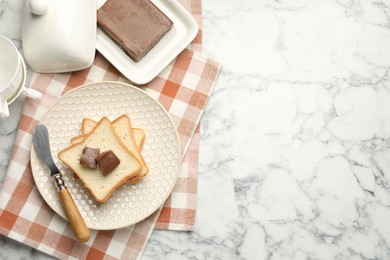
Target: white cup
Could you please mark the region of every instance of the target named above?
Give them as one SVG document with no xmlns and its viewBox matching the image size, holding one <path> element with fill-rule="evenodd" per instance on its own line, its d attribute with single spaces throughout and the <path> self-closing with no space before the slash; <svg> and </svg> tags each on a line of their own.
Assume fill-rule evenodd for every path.
<svg viewBox="0 0 390 260">
<path fill-rule="evenodd" d="M 34 99 L 39 99 L 43 96 L 41 93 L 35 90 L 25 87 L 26 75 L 26 67 L 23 58 L 12 41 L 5 37 L 0 34 L 0 118 L 5 118 L 9 116 L 9 111 L 8 106 L 18 97 L 22 94 Z"/>
</svg>

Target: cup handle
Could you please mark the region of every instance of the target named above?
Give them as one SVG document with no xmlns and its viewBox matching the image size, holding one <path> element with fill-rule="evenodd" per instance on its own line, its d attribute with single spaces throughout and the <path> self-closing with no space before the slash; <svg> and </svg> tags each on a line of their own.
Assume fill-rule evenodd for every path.
<svg viewBox="0 0 390 260">
<path fill-rule="evenodd" d="M 23 90 L 23 94 L 26 96 L 35 100 L 40 100 L 42 98 L 42 94 L 36 90 L 29 88 L 24 87 Z"/>
<path fill-rule="evenodd" d="M 9 115 L 9 111 L 8 104 L 6 100 L 2 101 L 4 100 L 0 99 L 0 118 L 2 118 L 3 119 L 8 117 Z"/>
</svg>

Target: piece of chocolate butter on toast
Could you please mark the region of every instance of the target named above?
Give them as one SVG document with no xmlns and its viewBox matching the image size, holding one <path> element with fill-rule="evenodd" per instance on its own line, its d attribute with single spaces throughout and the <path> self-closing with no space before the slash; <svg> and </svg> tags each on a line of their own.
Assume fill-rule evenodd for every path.
<svg viewBox="0 0 390 260">
<path fill-rule="evenodd" d="M 144 57 L 161 39 L 173 26 L 173 22 L 156 6 L 149 0 L 107 0 L 103 6 L 97 11 L 97 21 L 99 25 L 134 61 L 138 61 Z"/>
</svg>

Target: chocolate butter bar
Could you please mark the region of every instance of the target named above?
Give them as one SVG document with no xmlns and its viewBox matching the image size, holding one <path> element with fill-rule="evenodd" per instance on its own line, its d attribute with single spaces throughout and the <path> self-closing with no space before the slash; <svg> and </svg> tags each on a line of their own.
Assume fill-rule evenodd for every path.
<svg viewBox="0 0 390 260">
<path fill-rule="evenodd" d="M 109 150 L 102 153 L 96 157 L 96 161 L 99 166 L 100 169 L 104 176 L 108 175 L 110 173 L 120 164 L 120 160 L 119 159 L 112 150 Z"/>
<path fill-rule="evenodd" d="M 161 39 L 173 26 L 173 22 L 157 7 L 149 0 L 109 0 L 97 11 L 97 21 L 99 25 L 117 44 L 121 46 L 126 53 L 135 61 L 138 61 L 144 57 Z"/>
<path fill-rule="evenodd" d="M 96 169 L 97 168 L 97 164 L 95 160 L 98 155 L 99 155 L 101 149 L 97 148 L 84 147 L 82 151 L 82 153 L 80 157 L 80 164 L 90 168 L 92 169 Z"/>
</svg>

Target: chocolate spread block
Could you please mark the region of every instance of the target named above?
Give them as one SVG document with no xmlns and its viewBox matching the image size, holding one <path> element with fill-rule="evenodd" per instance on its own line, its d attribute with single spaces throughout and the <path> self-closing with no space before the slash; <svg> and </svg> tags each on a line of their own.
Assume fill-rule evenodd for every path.
<svg viewBox="0 0 390 260">
<path fill-rule="evenodd" d="M 149 0 L 109 0 L 97 11 L 97 21 L 100 26 L 117 44 L 121 46 L 126 53 L 135 61 L 138 61 L 144 57 L 160 40 L 173 26 L 173 22 L 163 13 Z"/>
<path fill-rule="evenodd" d="M 99 155 L 100 151 L 100 149 L 96 148 L 84 147 L 82 151 L 82 153 L 80 157 L 80 164 L 90 168 L 95 169 L 97 168 L 97 164 L 95 160 L 98 155 Z"/>
<path fill-rule="evenodd" d="M 109 150 L 102 153 L 98 156 L 96 157 L 96 161 L 99 166 L 101 171 L 105 176 L 112 172 L 120 163 L 120 161 L 119 159 L 112 150 Z"/>
</svg>

